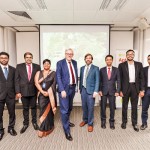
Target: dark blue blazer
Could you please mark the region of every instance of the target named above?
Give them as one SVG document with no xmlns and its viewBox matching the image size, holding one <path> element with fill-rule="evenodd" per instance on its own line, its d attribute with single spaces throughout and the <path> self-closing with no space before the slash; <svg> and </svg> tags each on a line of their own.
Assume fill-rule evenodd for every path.
<svg viewBox="0 0 150 150">
<path fill-rule="evenodd" d="M 107 71 L 107 67 L 104 67 L 100 69 L 100 91 L 102 91 L 103 95 L 108 95 L 106 94 L 113 95 L 117 92 L 118 94 L 120 91 L 121 84 L 120 82 L 120 78 L 119 69 L 115 67 L 112 67 L 112 71 L 110 81 L 108 78 Z"/>
<path fill-rule="evenodd" d="M 57 62 L 56 74 L 56 78 L 58 87 L 58 92 L 67 91 L 69 87 L 70 82 L 70 78 L 69 71 L 67 64 L 66 59 L 64 59 Z M 78 75 L 77 66 L 77 62 L 74 60 L 72 60 L 72 64 L 73 64 L 75 70 L 75 74 L 77 83 L 78 83 Z"/>
<path fill-rule="evenodd" d="M 97 66 L 91 65 L 90 69 L 88 73 L 88 75 L 86 81 L 86 89 L 88 94 L 93 94 L 93 92 L 98 92 L 99 90 L 99 68 Z M 80 70 L 80 83 L 79 87 L 81 93 L 82 90 L 83 82 L 84 72 L 85 66 L 82 66 Z"/>
</svg>

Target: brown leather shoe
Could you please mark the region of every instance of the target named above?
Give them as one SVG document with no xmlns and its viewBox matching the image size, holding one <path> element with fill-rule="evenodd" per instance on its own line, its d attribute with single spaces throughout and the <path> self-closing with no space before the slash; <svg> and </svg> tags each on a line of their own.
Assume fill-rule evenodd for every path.
<svg viewBox="0 0 150 150">
<path fill-rule="evenodd" d="M 88 132 L 92 132 L 93 130 L 93 126 L 88 126 Z"/>
<path fill-rule="evenodd" d="M 87 124 L 86 122 L 82 121 L 79 126 L 82 127 Z"/>
</svg>

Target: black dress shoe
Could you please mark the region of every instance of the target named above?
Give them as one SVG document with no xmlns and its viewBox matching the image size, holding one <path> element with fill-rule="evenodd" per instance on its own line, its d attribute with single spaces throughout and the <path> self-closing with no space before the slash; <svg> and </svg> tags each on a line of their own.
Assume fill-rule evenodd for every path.
<svg viewBox="0 0 150 150">
<path fill-rule="evenodd" d="M 137 125 L 133 125 L 133 129 L 138 132 L 139 132 L 139 129 Z"/>
<path fill-rule="evenodd" d="M 73 139 L 70 133 L 65 133 L 66 139 L 70 141 L 74 140 Z"/>
<path fill-rule="evenodd" d="M 16 136 L 17 134 L 17 132 L 13 129 L 9 129 L 8 132 L 9 133 L 13 136 Z"/>
<path fill-rule="evenodd" d="M 105 129 L 106 127 L 106 123 L 104 122 L 101 123 L 101 128 Z"/>
<path fill-rule="evenodd" d="M 121 126 L 122 129 L 126 129 L 126 123 L 122 123 Z"/>
<path fill-rule="evenodd" d="M 4 132 L 0 133 L 0 141 L 1 141 L 4 135 Z"/>
<path fill-rule="evenodd" d="M 35 130 L 39 130 L 39 127 L 37 123 L 32 123 Z"/>
<path fill-rule="evenodd" d="M 110 123 L 110 129 L 114 130 L 115 128 L 114 123 Z"/>
<path fill-rule="evenodd" d="M 69 123 L 69 127 L 75 127 L 75 124 L 74 124 L 70 122 Z"/>
<path fill-rule="evenodd" d="M 142 124 L 140 128 L 142 130 L 144 130 L 148 127 L 147 124 Z"/>
<path fill-rule="evenodd" d="M 20 131 L 21 134 L 25 132 L 28 127 L 28 125 L 24 125 L 22 129 Z"/>
</svg>

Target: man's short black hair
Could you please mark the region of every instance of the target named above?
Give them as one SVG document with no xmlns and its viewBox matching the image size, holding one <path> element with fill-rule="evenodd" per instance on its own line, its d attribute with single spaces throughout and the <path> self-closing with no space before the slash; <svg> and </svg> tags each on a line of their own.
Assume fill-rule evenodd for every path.
<svg viewBox="0 0 150 150">
<path fill-rule="evenodd" d="M 113 61 L 113 56 L 112 55 L 108 55 L 105 57 L 105 61 L 108 57 L 111 57 Z"/>
<path fill-rule="evenodd" d="M 135 53 L 134 50 L 130 49 L 126 51 L 126 55 L 128 52 L 132 52 Z"/>
<path fill-rule="evenodd" d="M 147 56 L 150 57 L 150 55 Z"/>
<path fill-rule="evenodd" d="M 33 59 L 33 55 L 32 53 L 28 52 L 27 51 L 24 55 L 24 59 L 26 56 L 27 55 L 28 55 L 32 56 Z"/>
<path fill-rule="evenodd" d="M 48 62 L 51 66 L 51 61 L 49 59 L 45 59 L 44 61 L 43 59 L 43 66 L 45 62 Z"/>
<path fill-rule="evenodd" d="M 6 55 L 9 59 L 9 54 L 5 52 L 0 52 L 0 56 L 2 55 Z"/>
</svg>

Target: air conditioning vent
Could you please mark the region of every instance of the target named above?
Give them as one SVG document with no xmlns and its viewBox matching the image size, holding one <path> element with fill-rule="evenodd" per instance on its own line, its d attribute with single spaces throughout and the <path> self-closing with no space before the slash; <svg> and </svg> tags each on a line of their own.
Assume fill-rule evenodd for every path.
<svg viewBox="0 0 150 150">
<path fill-rule="evenodd" d="M 25 17 L 29 19 L 33 19 L 24 11 L 8 11 L 8 12 L 18 16 Z"/>
</svg>

